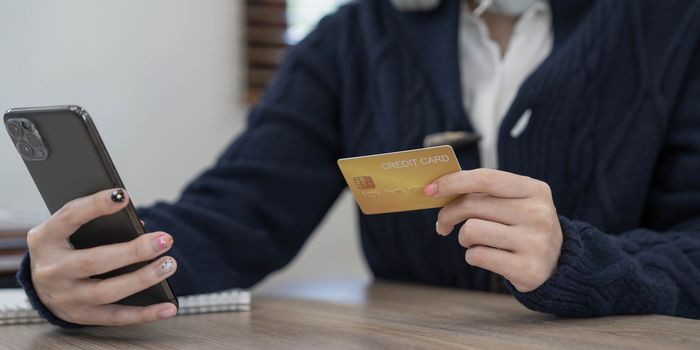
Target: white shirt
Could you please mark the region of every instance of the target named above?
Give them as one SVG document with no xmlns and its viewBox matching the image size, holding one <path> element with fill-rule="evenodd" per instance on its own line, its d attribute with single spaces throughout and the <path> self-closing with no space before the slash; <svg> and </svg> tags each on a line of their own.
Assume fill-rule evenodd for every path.
<svg viewBox="0 0 700 350">
<path fill-rule="evenodd" d="M 517 21 L 507 47 L 506 54 L 502 56 L 499 45 L 491 39 L 485 22 L 480 17 L 475 17 L 467 5 L 463 2 L 460 21 L 459 44 L 461 77 L 464 105 L 473 127 L 482 137 L 479 146 L 482 167 L 497 168 L 497 147 L 499 127 L 523 82 L 544 60 L 552 52 L 553 36 L 551 25 L 551 11 L 547 1 L 539 1 L 532 5 Z"/>
</svg>

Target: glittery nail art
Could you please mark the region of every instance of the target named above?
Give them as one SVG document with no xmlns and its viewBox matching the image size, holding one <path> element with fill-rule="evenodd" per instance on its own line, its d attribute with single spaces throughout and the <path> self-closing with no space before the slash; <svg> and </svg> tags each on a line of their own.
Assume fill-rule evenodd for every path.
<svg viewBox="0 0 700 350">
<path fill-rule="evenodd" d="M 175 266 L 175 260 L 171 258 L 167 258 L 160 264 L 159 271 L 162 274 L 166 274 L 172 270 Z"/>
<path fill-rule="evenodd" d="M 124 201 L 125 197 L 125 193 L 123 189 L 116 189 L 118 190 L 114 190 L 111 194 L 111 200 L 116 203 L 120 203 Z"/>
</svg>

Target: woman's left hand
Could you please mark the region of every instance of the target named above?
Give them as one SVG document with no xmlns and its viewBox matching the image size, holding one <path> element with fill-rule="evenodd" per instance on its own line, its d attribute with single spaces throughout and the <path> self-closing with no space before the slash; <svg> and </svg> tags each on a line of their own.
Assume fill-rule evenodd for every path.
<svg viewBox="0 0 700 350">
<path fill-rule="evenodd" d="M 439 211 L 436 230 L 442 236 L 450 234 L 456 224 L 466 221 L 459 231 L 459 243 L 467 249 L 465 256 L 466 262 L 502 275 L 520 292 L 528 292 L 536 289 L 551 277 L 557 266 L 561 250 L 563 235 L 549 185 L 539 180 L 502 171 L 489 169 L 477 169 L 447 174 L 425 187 L 425 194 L 435 198 L 461 195 Z"/>
</svg>

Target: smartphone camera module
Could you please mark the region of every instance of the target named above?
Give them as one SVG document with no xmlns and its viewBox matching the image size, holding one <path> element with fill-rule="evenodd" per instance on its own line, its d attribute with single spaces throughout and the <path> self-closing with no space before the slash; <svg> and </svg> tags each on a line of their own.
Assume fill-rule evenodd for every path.
<svg viewBox="0 0 700 350">
<path fill-rule="evenodd" d="M 17 118 L 6 121 L 6 127 L 15 144 L 17 150 L 23 159 L 30 161 L 38 161 L 45 160 L 48 156 L 48 150 L 36 126 L 31 120 L 22 118 Z"/>
</svg>

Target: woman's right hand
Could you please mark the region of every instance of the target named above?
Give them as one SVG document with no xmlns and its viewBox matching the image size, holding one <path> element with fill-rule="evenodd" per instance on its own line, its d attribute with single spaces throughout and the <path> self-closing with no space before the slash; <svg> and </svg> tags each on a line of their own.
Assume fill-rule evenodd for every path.
<svg viewBox="0 0 700 350">
<path fill-rule="evenodd" d="M 113 303 L 160 282 L 173 274 L 177 268 L 174 258 L 165 256 L 133 272 L 105 279 L 94 279 L 90 278 L 125 266 L 155 258 L 172 248 L 173 239 L 165 232 L 155 232 L 142 235 L 128 242 L 101 246 L 87 249 L 74 249 L 67 239 L 81 226 L 98 217 L 115 213 L 127 206 L 129 199 L 124 190 L 107 190 L 69 202 L 46 221 L 30 230 L 27 238 L 31 264 L 31 274 L 34 287 L 43 304 L 56 316 L 68 322 L 86 325 L 124 325 L 156 321 L 174 316 L 177 310 L 174 304 L 168 302 L 142 307 L 117 305 Z"/>
</svg>

